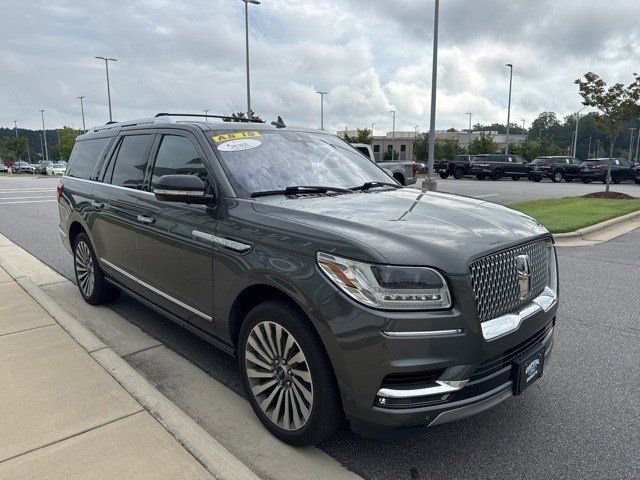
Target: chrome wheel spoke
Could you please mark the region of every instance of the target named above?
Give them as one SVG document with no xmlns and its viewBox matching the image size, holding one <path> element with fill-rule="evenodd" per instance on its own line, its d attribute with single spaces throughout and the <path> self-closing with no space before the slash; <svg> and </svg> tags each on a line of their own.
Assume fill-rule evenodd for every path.
<svg viewBox="0 0 640 480">
<path fill-rule="evenodd" d="M 82 241 L 76 246 L 75 259 L 74 264 L 78 283 L 80 288 L 84 294 L 84 295 L 88 297 L 92 295 L 95 285 L 93 262 L 88 246 Z"/>
<path fill-rule="evenodd" d="M 287 329 L 275 322 L 263 321 L 254 326 L 245 342 L 245 369 L 251 393 L 262 411 L 269 420 L 279 427 L 289 431 L 294 431 L 304 427 L 311 415 L 313 404 L 313 384 L 306 358 L 300 345 Z"/>
</svg>

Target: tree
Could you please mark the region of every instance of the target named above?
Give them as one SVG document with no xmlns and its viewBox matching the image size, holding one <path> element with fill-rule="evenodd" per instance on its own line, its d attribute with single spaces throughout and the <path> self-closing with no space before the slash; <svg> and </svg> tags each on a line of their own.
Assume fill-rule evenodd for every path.
<svg viewBox="0 0 640 480">
<path fill-rule="evenodd" d="M 10 160 L 26 160 L 29 155 L 27 150 L 28 146 L 27 139 L 24 137 L 17 138 L 13 136 L 7 136 L 2 138 L 2 141 L 0 149 L 0 157 Z"/>
<path fill-rule="evenodd" d="M 252 121 L 257 122 L 263 123 L 263 121 L 259 115 L 256 115 L 252 109 L 248 118 L 245 112 L 232 112 L 229 118 L 224 118 L 223 121 L 226 122 L 240 122 L 247 118 Z"/>
<path fill-rule="evenodd" d="M 372 135 L 372 131 L 366 128 L 364 129 L 357 129 L 355 136 L 349 136 L 345 130 L 345 136 L 344 138 L 346 142 L 351 143 L 360 143 L 370 145 L 373 140 Z"/>
<path fill-rule="evenodd" d="M 640 76 L 634 73 L 634 81 L 626 86 L 619 82 L 608 87 L 606 82 L 593 72 L 587 72 L 583 78 L 575 81 L 579 88 L 579 92 L 583 99 L 583 105 L 596 108 L 600 114 L 596 117 L 596 127 L 610 140 L 609 157 L 613 158 L 616 141 L 622 132 L 627 122 L 640 114 L 640 107 L 637 103 L 640 99 Z M 606 182 L 606 191 L 609 192 L 611 180 L 611 161 L 607 169 Z"/>
<path fill-rule="evenodd" d="M 502 148 L 500 144 L 494 141 L 491 135 L 483 133 L 476 137 L 470 142 L 468 151 L 470 155 L 485 154 L 491 154 L 500 152 Z"/>
<path fill-rule="evenodd" d="M 76 139 L 81 132 L 65 125 L 60 132 L 60 142 L 58 146 L 58 151 L 61 161 L 68 161 Z"/>
</svg>

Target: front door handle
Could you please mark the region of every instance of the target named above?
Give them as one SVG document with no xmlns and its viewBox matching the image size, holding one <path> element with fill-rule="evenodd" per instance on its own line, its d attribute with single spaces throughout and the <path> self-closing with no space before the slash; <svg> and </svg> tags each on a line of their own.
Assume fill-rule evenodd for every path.
<svg viewBox="0 0 640 480">
<path fill-rule="evenodd" d="M 138 221 L 145 224 L 151 224 L 155 223 L 156 219 L 154 217 L 150 216 L 142 215 L 138 215 L 137 218 Z"/>
<path fill-rule="evenodd" d="M 104 204 L 100 202 L 93 200 L 91 200 L 90 203 L 94 208 L 100 209 L 104 208 Z"/>
</svg>

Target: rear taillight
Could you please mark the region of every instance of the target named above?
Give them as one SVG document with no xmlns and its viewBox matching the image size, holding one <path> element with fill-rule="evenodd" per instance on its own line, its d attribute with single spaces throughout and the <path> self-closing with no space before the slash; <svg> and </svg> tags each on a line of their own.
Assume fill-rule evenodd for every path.
<svg viewBox="0 0 640 480">
<path fill-rule="evenodd" d="M 596 170 L 601 170 L 603 167 L 603 165 L 596 165 L 592 168 Z"/>
<path fill-rule="evenodd" d="M 416 178 L 417 176 L 418 166 L 415 162 L 412 166 L 412 170 L 413 178 Z"/>
<path fill-rule="evenodd" d="M 59 200 L 62 192 L 63 187 L 62 184 L 58 184 L 56 187 L 56 194 L 57 200 Z"/>
</svg>

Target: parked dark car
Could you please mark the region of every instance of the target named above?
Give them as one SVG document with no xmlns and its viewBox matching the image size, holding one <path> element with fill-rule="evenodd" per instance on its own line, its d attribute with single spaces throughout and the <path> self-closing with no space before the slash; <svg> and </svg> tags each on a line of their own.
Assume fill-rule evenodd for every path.
<svg viewBox="0 0 640 480">
<path fill-rule="evenodd" d="M 24 161 L 16 161 L 11 167 L 12 173 L 27 173 L 34 174 L 36 171 L 36 167 Z"/>
<path fill-rule="evenodd" d="M 280 439 L 294 445 L 317 444 L 338 430 L 345 418 L 355 431 L 371 436 L 456 420 L 485 410 L 514 395 L 519 395 L 548 369 L 558 302 L 557 262 L 553 239 L 538 221 L 504 206 L 465 197 L 405 188 L 391 181 L 385 172 L 339 138 L 321 131 L 257 123 L 176 121 L 167 116 L 94 128 L 78 137 L 58 191 L 61 237 L 72 255 L 79 292 L 90 305 L 112 301 L 122 290 L 236 358 L 248 401 L 265 427 Z"/>
<path fill-rule="evenodd" d="M 37 173 L 46 175 L 47 173 L 47 167 L 48 167 L 54 163 L 51 161 L 43 161 L 38 164 L 37 169 Z"/>
<path fill-rule="evenodd" d="M 8 168 L 4 163 L 0 163 L 0 173 L 4 173 L 8 172 Z"/>
<path fill-rule="evenodd" d="M 515 155 L 489 154 L 487 155 L 478 155 L 474 156 L 470 163 L 470 174 L 475 175 L 478 180 L 483 180 L 486 178 L 490 178 L 494 180 L 499 180 L 506 176 L 510 176 L 514 181 L 527 176 L 529 169 L 527 163 L 522 157 Z"/>
<path fill-rule="evenodd" d="M 620 158 L 608 159 L 610 158 L 599 158 L 597 159 L 591 159 L 586 161 L 581 164 L 580 180 L 584 183 L 589 183 L 593 181 L 599 181 L 606 183 L 607 174 L 610 164 L 611 168 L 611 178 L 612 182 L 617 184 L 623 181 L 634 181 L 636 178 L 636 169 L 635 165 L 628 161 Z"/>
<path fill-rule="evenodd" d="M 635 165 L 635 176 L 634 180 L 636 184 L 640 185 L 640 163 L 636 164 Z"/>
<path fill-rule="evenodd" d="M 453 161 L 443 160 L 438 163 L 435 168 L 442 179 L 445 179 L 452 175 L 456 179 L 460 179 L 470 174 L 470 162 L 473 157 L 472 155 L 458 155 L 453 158 Z"/>
<path fill-rule="evenodd" d="M 538 183 L 544 178 L 549 178 L 555 183 L 561 182 L 563 179 L 567 182 L 571 182 L 575 179 L 580 177 L 582 161 L 574 157 L 562 156 L 551 156 L 547 157 L 539 157 L 533 160 L 529 165 L 528 179 Z"/>
</svg>

